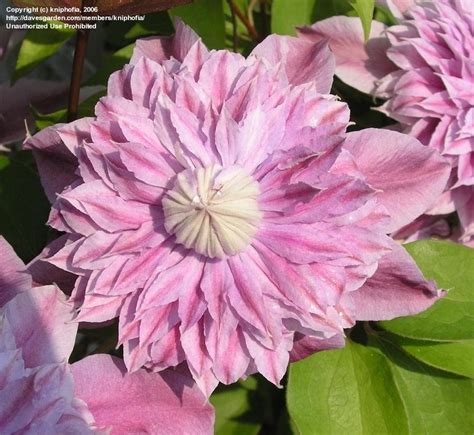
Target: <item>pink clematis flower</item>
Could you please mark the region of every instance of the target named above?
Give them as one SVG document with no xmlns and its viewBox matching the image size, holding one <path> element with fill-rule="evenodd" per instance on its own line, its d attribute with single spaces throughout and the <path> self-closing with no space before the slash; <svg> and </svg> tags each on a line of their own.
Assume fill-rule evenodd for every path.
<svg viewBox="0 0 474 435">
<path fill-rule="evenodd" d="M 28 143 L 37 157 L 46 190 L 54 204 L 49 224 L 67 234 L 47 261 L 79 276 L 71 298 L 80 310 L 79 321 L 100 322 L 119 316 L 119 335 L 128 369 L 134 371 L 143 366 L 158 371 L 185 361 L 201 389 L 209 396 L 219 381 L 228 384 L 257 371 L 278 385 L 291 357 L 296 359 L 325 348 L 341 347 L 344 342 L 343 328 L 352 326 L 357 319 L 385 319 L 422 311 L 435 301 L 440 293 L 424 279 L 407 254 L 385 234 L 404 226 L 427 209 L 444 188 L 450 166 L 433 150 L 398 132 L 371 130 L 347 134 L 348 107 L 329 94 L 335 64 L 326 44 L 273 35 L 260 44 L 248 58 L 225 51 L 209 51 L 189 28 L 178 22 L 176 37 L 139 40 L 130 65 L 110 77 L 107 95 L 96 106 L 96 117 L 42 131 Z M 68 166 L 67 174 L 57 169 Z"/>
<path fill-rule="evenodd" d="M 401 18 L 400 24 L 387 28 L 381 23 L 373 22 L 370 39 L 364 44 L 362 27 L 356 18 L 334 17 L 319 22 L 309 28 L 301 29 L 300 34 L 303 39 L 313 41 L 329 40 L 337 62 L 336 72 L 340 78 L 350 85 L 364 92 L 371 93 L 388 101 L 379 109 L 399 122 L 402 130 L 418 139 L 424 144 L 437 150 L 451 162 L 452 173 L 446 190 L 434 206 L 427 212 L 431 215 L 442 215 L 457 211 L 460 220 L 462 232 L 460 241 L 467 244 L 474 242 L 474 63 L 472 56 L 474 50 L 474 35 L 473 31 L 474 11 L 471 0 L 446 0 L 419 2 L 399 0 L 387 0 L 387 4 L 395 15 Z M 405 227 L 404 234 L 410 229 Z"/>
<path fill-rule="evenodd" d="M 31 288 L 31 280 L 20 260 L 16 257 L 8 244 L 0 237 L 0 254 L 2 261 L 0 272 L 0 295 L 8 294 L 7 303 L 0 308 L 0 434 L 50 434 L 54 433 L 69 434 L 109 433 L 116 434 L 140 433 L 144 432 L 156 434 L 167 433 L 185 434 L 194 433 L 212 433 L 213 411 L 199 391 L 191 387 L 192 379 L 178 373 L 168 372 L 161 374 L 148 373 L 144 369 L 130 375 L 121 360 L 107 355 L 93 355 L 71 365 L 66 364 L 73 348 L 77 330 L 77 323 L 72 321 L 74 310 L 59 290 L 53 286 Z"/>
</svg>

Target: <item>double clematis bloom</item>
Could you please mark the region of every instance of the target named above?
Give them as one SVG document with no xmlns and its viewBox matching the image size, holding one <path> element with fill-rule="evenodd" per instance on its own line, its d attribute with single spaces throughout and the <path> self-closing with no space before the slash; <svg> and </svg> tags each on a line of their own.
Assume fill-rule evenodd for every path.
<svg viewBox="0 0 474 435">
<path fill-rule="evenodd" d="M 450 161 L 452 168 L 451 176 L 446 190 L 428 214 L 433 215 L 443 215 L 457 211 L 461 226 L 460 242 L 474 245 L 474 62 L 472 55 L 474 48 L 474 10 L 471 0 L 443 0 L 418 2 L 403 0 L 387 0 L 387 4 L 400 20 L 400 24 L 387 28 L 381 23 L 373 21 L 370 39 L 364 44 L 362 27 L 356 18 L 342 17 L 333 17 L 317 23 L 310 28 L 301 29 L 300 34 L 302 38 L 314 41 L 330 39 L 330 45 L 336 57 L 338 76 L 350 85 L 364 92 L 371 93 L 388 101 L 379 109 L 399 122 L 403 131 L 417 138 L 424 144 L 438 151 Z M 425 217 L 404 229 L 404 233 L 418 231 L 421 223 L 424 227 L 422 234 L 430 233 L 433 217 Z M 439 221 L 435 224 L 439 227 L 443 223 Z"/>
<path fill-rule="evenodd" d="M 179 373 L 167 372 L 161 374 L 149 373 L 143 370 L 128 375 L 122 360 L 106 355 L 93 355 L 71 365 L 67 363 L 74 345 L 78 324 L 72 321 L 75 312 L 62 293 L 54 286 L 32 287 L 32 280 L 24 266 L 4 239 L 0 237 L 0 298 L 0 433 L 5 434 L 50 434 L 54 433 L 69 434 L 110 433 L 114 434 L 137 433 L 212 433 L 214 418 L 212 408 L 204 403 L 206 398 L 192 384 L 192 379 Z"/>
<path fill-rule="evenodd" d="M 44 130 L 27 142 L 36 155 L 45 188 L 53 204 L 49 225 L 66 233 L 49 252 L 48 263 L 78 275 L 71 299 L 79 310 L 78 321 L 102 322 L 119 316 L 119 341 L 123 345 L 125 362 L 130 372 L 145 367 L 157 371 L 186 362 L 200 388 L 209 396 L 219 381 L 228 384 L 257 371 L 278 385 L 291 358 L 299 359 L 317 350 L 344 346 L 343 329 L 352 326 L 356 320 L 385 319 L 416 313 L 430 306 L 440 295 L 432 283 L 426 282 L 412 260 L 387 234 L 402 227 L 424 212 L 444 189 L 451 167 L 436 151 L 401 133 L 373 129 L 346 134 L 350 111 L 329 93 L 336 64 L 326 42 L 315 43 L 288 37 L 270 36 L 247 57 L 225 51 L 209 51 L 189 28 L 178 22 L 176 37 L 138 40 L 131 63 L 110 77 L 107 95 L 96 105 L 96 117 Z"/>
</svg>

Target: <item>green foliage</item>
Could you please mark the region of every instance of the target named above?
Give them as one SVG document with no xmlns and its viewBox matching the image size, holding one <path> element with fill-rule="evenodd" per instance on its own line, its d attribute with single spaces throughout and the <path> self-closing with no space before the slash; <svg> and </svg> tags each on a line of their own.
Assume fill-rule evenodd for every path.
<svg viewBox="0 0 474 435">
<path fill-rule="evenodd" d="M 73 30 L 63 28 L 53 29 L 49 27 L 48 29 L 36 29 L 28 30 L 24 39 L 21 45 L 16 64 L 14 79 L 16 80 L 34 69 L 37 65 L 55 54 L 75 33 Z M 61 24 L 57 22 L 51 21 L 50 23 Z"/>
<path fill-rule="evenodd" d="M 422 433 L 439 434 L 451 434 L 470 433 L 474 430 L 470 402 L 474 389 L 470 379 L 435 369 L 409 356 L 391 341 L 376 334 L 372 334 L 367 347 L 349 340 L 344 349 L 321 352 L 291 366 L 287 397 L 289 412 L 299 431 L 303 435 L 316 433 L 340 435 L 349 434 L 418 434 Z"/>
<path fill-rule="evenodd" d="M 106 84 L 111 74 L 115 71 L 121 69 L 124 65 L 128 63 L 132 55 L 135 44 L 134 43 L 126 46 L 117 51 L 110 56 L 104 66 L 98 70 L 92 78 L 88 81 L 88 85 Z"/>
<path fill-rule="evenodd" d="M 464 376 L 474 378 L 474 340 L 465 340 L 457 342 L 438 342 L 417 340 L 391 335 L 391 339 L 399 345 L 403 350 L 411 355 L 415 358 L 431 366 L 441 369 Z"/>
<path fill-rule="evenodd" d="M 226 386 L 221 384 L 210 398 L 211 403 L 215 408 L 216 412 L 215 435 L 252 435 L 263 434 L 288 435 L 294 432 L 285 409 L 285 399 L 284 390 L 276 387 L 259 374 L 251 376 L 245 380 Z"/>
<path fill-rule="evenodd" d="M 317 0 L 273 0 L 272 9 L 272 17 L 271 22 L 272 32 L 280 34 L 296 35 L 295 27 L 300 25 L 311 24 L 313 13 Z"/>
<path fill-rule="evenodd" d="M 178 16 L 195 30 L 203 40 L 206 45 L 210 48 L 225 48 L 225 26 L 223 5 L 221 0 L 196 0 L 188 5 L 181 6 L 171 9 L 169 12 L 172 17 Z"/>
<path fill-rule="evenodd" d="M 448 294 L 428 310 L 417 315 L 380 323 L 383 328 L 399 335 L 417 339 L 449 341 L 474 339 L 474 250 L 458 244 L 432 240 L 424 240 L 407 245 L 406 248 L 415 260 L 427 279 L 434 279 L 438 287 L 448 290 Z"/>
<path fill-rule="evenodd" d="M 350 15 L 353 11 L 353 10 L 347 0 L 317 0 L 313 13 L 312 21 L 315 22 L 332 16 L 343 15 Z"/>
<path fill-rule="evenodd" d="M 240 382 L 227 387 L 222 388 L 211 396 L 211 402 L 216 411 L 215 435 L 257 435 L 261 427 L 261 423 L 258 419 L 258 415 L 252 407 L 252 400 L 256 393 L 257 384 L 254 377 L 251 377 L 245 381 Z"/>
<path fill-rule="evenodd" d="M 373 17 L 375 4 L 375 0 L 350 0 L 351 5 L 357 13 L 361 20 L 364 31 L 364 35 L 366 40 L 368 39 L 370 34 L 371 24 Z"/>
<path fill-rule="evenodd" d="M 296 26 L 308 25 L 320 20 L 336 15 L 347 15 L 352 8 L 346 0 L 273 0 L 272 7 L 272 15 L 271 22 L 272 32 L 281 34 L 296 35 Z"/>
<path fill-rule="evenodd" d="M 31 153 L 21 152 L 8 157 L 0 155 L 0 232 L 14 248 L 16 252 L 24 261 L 28 261 L 35 257 L 43 248 L 46 244 L 47 228 L 45 224 L 47 219 L 50 207 L 42 188 L 35 170 Z"/>
</svg>

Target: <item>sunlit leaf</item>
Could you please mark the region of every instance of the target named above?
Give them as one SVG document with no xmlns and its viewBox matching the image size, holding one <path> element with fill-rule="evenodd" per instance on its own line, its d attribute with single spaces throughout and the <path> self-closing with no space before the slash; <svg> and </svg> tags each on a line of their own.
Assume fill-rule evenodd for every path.
<svg viewBox="0 0 474 435">
<path fill-rule="evenodd" d="M 316 433 L 340 435 L 371 434 L 447 434 L 472 433 L 474 426 L 471 407 L 473 384 L 470 379 L 435 369 L 410 357 L 393 343 L 379 338 L 376 334 L 370 336 L 368 347 L 349 341 L 344 349 L 321 352 L 291 366 L 287 397 L 289 412 L 299 431 L 303 435 Z"/>
<path fill-rule="evenodd" d="M 21 45 L 16 64 L 14 76 L 15 80 L 28 73 L 39 64 L 53 55 L 75 34 L 74 30 L 67 29 L 59 25 L 57 30 L 50 27 L 46 29 L 36 29 L 28 30 Z M 57 22 L 51 22 L 58 24 Z"/>
<path fill-rule="evenodd" d="M 295 35 L 297 26 L 308 24 L 312 24 L 312 18 L 317 0 L 273 0 L 272 7 L 271 27 L 273 33 Z"/>
<path fill-rule="evenodd" d="M 353 11 L 347 0 L 273 0 L 272 7 L 272 15 L 271 22 L 272 32 L 282 34 L 295 35 L 297 26 L 308 25 L 312 24 L 317 21 L 336 15 L 345 15 Z"/>
<path fill-rule="evenodd" d="M 455 342 L 439 342 L 416 340 L 398 336 L 391 335 L 390 338 L 393 341 L 405 351 L 415 358 L 427 364 L 437 368 L 468 377 L 474 378 L 474 340 L 466 340 Z"/>
</svg>

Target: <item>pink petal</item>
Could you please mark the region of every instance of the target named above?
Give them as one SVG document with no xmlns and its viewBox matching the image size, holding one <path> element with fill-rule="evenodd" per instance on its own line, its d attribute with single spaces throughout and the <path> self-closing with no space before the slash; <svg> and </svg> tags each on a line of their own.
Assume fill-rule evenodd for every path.
<svg viewBox="0 0 474 435">
<path fill-rule="evenodd" d="M 461 240 L 464 242 L 468 242 L 474 239 L 474 190 L 472 186 L 468 187 L 462 187 L 454 190 L 453 193 L 454 200 L 459 217 L 463 233 Z"/>
<path fill-rule="evenodd" d="M 394 231 L 409 223 L 429 208 L 443 191 L 450 173 L 450 164 L 434 150 L 421 145 L 417 140 L 403 134 L 387 130 L 368 129 L 348 134 L 343 147 L 352 153 L 360 170 L 365 176 L 368 183 L 374 188 L 381 191 L 377 200 L 386 207 L 392 219 L 389 232 Z"/>
<path fill-rule="evenodd" d="M 65 293 L 70 294 L 74 286 L 77 276 L 71 273 L 65 271 L 47 262 L 46 258 L 51 257 L 64 247 L 66 244 L 71 243 L 67 234 L 65 234 L 52 242 L 44 248 L 42 252 L 30 262 L 27 266 L 28 271 L 31 275 L 33 279 L 35 287 L 38 286 L 49 285 L 54 283 Z"/>
<path fill-rule="evenodd" d="M 255 340 L 250 335 L 245 334 L 245 338 L 246 344 L 258 370 L 261 374 L 271 382 L 280 387 L 280 382 L 286 371 L 289 361 L 289 352 L 294 344 L 291 336 L 285 338 L 275 350 L 268 349 Z"/>
<path fill-rule="evenodd" d="M 41 177 L 41 181 L 50 202 L 53 203 L 56 199 L 56 194 L 61 192 L 68 186 L 78 179 L 76 172 L 78 164 L 73 150 L 67 147 L 58 133 L 58 126 L 46 128 L 25 142 L 24 149 L 32 149 L 38 168 Z"/>
<path fill-rule="evenodd" d="M 207 50 L 196 33 L 188 26 L 183 23 L 180 19 L 175 20 L 176 34 L 172 37 L 157 37 L 145 38 L 137 40 L 136 46 L 131 61 L 132 64 L 136 64 L 141 57 L 146 57 L 156 62 L 161 63 L 172 57 L 182 62 L 193 47 L 199 47 L 199 50 L 203 56 L 207 53 Z M 197 57 L 193 63 L 194 68 L 199 67 L 199 61 Z"/>
<path fill-rule="evenodd" d="M 94 355 L 77 362 L 71 366 L 74 379 L 76 396 L 84 401 L 93 415 L 98 427 L 111 429 L 112 434 L 148 433 L 159 434 L 212 434 L 214 421 L 214 411 L 193 383 L 191 378 L 172 370 L 159 373 L 150 373 L 144 370 L 128 374 L 122 361 L 108 355 Z"/>
<path fill-rule="evenodd" d="M 126 201 L 122 199 L 114 192 L 106 187 L 102 180 L 98 180 L 90 183 L 85 183 L 62 195 L 61 198 L 70 204 L 80 212 L 85 213 L 98 225 L 102 228 L 112 231 L 131 229 L 135 229 L 141 226 L 145 222 L 151 219 L 151 207 L 135 201 Z"/>
<path fill-rule="evenodd" d="M 23 357 L 26 367 L 35 367 L 43 364 L 63 362 L 69 358 L 74 345 L 77 329 L 77 323 L 72 322 L 74 311 L 72 306 L 66 302 L 66 296 L 53 286 L 47 286 L 33 289 L 19 294 L 4 307 L 4 313 L 9 322 L 15 338 L 17 347 L 22 349 Z"/>
<path fill-rule="evenodd" d="M 392 14 L 397 18 L 403 18 L 404 13 L 408 12 L 408 9 L 416 4 L 415 0 L 377 0 L 377 2 L 384 6 L 388 7 Z"/>
<path fill-rule="evenodd" d="M 264 224 L 256 237 L 260 242 L 277 254 L 297 264 L 308 264 L 314 262 L 344 266 L 364 264 L 372 264 L 386 249 L 387 239 L 379 234 L 357 226 L 339 226 L 324 222 L 317 222 L 313 224 L 284 225 Z"/>
<path fill-rule="evenodd" d="M 22 291 L 30 289 L 32 286 L 32 281 L 31 277 L 26 270 L 26 267 L 16 254 L 13 249 L 4 238 L 0 236 L 0 255 L 1 259 L 0 264 L 0 308 Z"/>
<path fill-rule="evenodd" d="M 313 354 L 313 353 L 325 350 L 335 349 L 344 347 L 345 343 L 345 337 L 343 333 L 337 334 L 329 338 L 319 338 L 308 336 L 304 336 L 300 334 L 295 334 L 295 339 L 293 347 L 290 354 L 290 361 L 293 362 L 303 359 Z"/>
<path fill-rule="evenodd" d="M 371 93 L 375 90 L 375 81 L 394 71 L 395 67 L 386 56 L 386 51 L 389 46 L 388 41 L 382 35 L 385 29 L 385 25 L 376 21 L 372 21 L 369 41 L 365 44 L 363 29 L 359 18 L 353 17 L 338 16 L 319 21 L 312 26 L 299 29 L 299 36 L 304 39 L 316 42 L 320 41 L 329 40 L 329 45 L 336 58 L 336 74 L 346 83 L 362 92 Z"/>
<path fill-rule="evenodd" d="M 389 320 L 401 316 L 414 315 L 428 308 L 442 296 L 442 292 L 438 291 L 433 283 L 425 280 L 421 272 L 404 248 L 393 242 L 393 250 L 379 261 L 379 266 L 376 272 L 359 290 L 346 294 L 345 298 L 350 301 L 349 305 L 353 304 L 353 313 L 355 320 Z"/>
<path fill-rule="evenodd" d="M 251 56 L 260 57 L 265 59 L 273 65 L 281 63 L 285 70 L 288 77 L 289 82 L 294 85 L 298 85 L 308 83 L 314 83 L 316 88 L 319 93 L 326 94 L 330 92 L 332 84 L 335 67 L 335 60 L 328 47 L 326 41 L 318 41 L 304 40 L 288 36 L 270 35 L 252 51 Z"/>
</svg>

